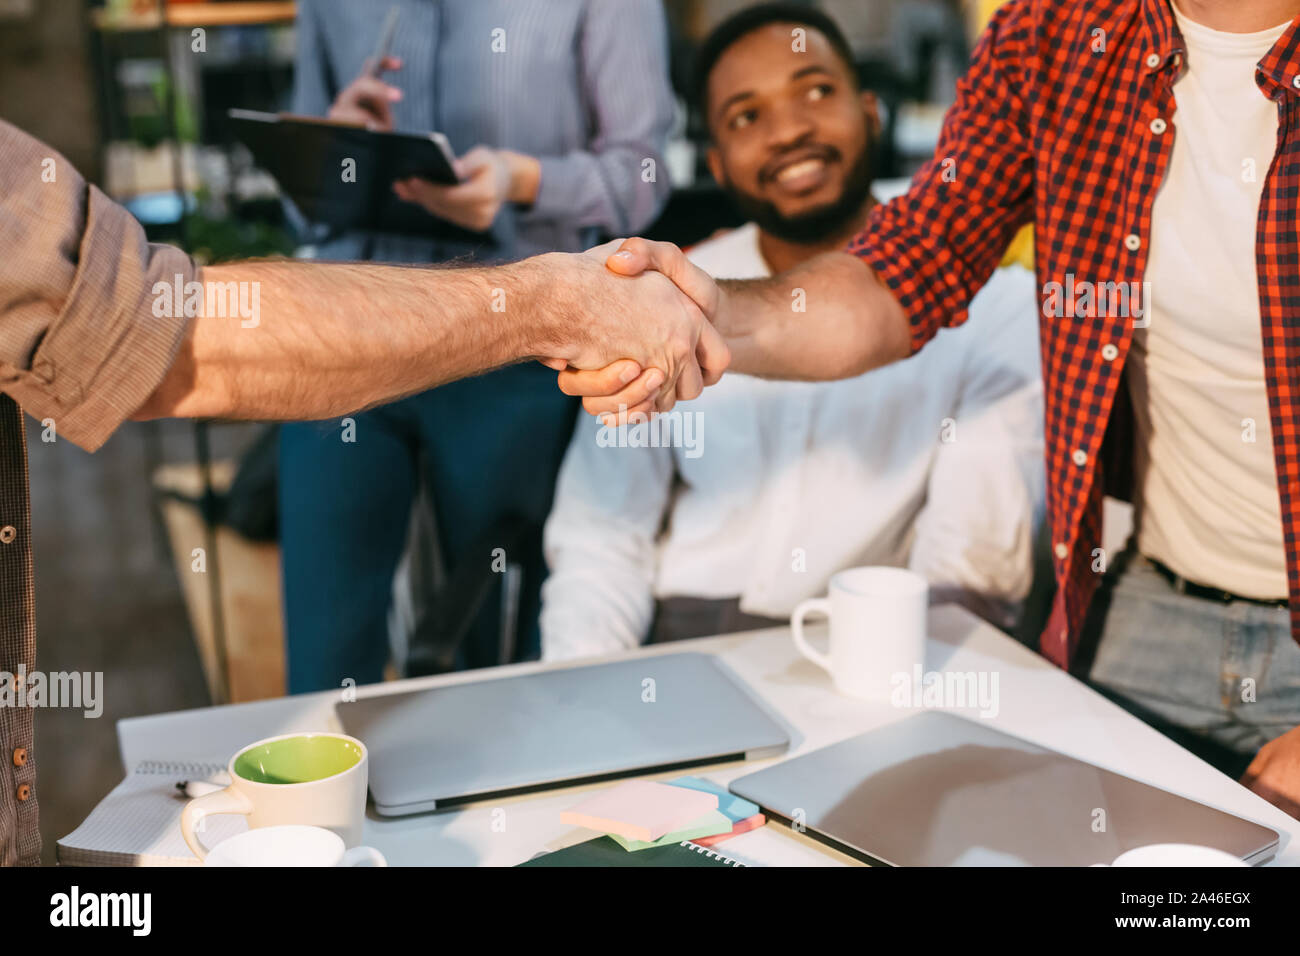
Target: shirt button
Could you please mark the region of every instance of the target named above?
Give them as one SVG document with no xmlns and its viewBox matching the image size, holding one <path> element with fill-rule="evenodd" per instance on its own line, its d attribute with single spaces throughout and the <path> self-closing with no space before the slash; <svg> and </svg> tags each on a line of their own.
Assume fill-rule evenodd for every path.
<svg viewBox="0 0 1300 956">
<path fill-rule="evenodd" d="M 30 798 L 31 792 L 31 788 L 29 784 L 24 783 L 19 785 L 16 792 L 16 796 L 19 802 L 24 802 Z"/>
<path fill-rule="evenodd" d="M 1300 89 L 1300 75 L 1296 75 L 1298 76 L 1294 77 L 1292 82 L 1294 87 Z"/>
<path fill-rule="evenodd" d="M 1113 343 L 1108 343 L 1102 347 L 1101 353 L 1104 360 L 1108 361 L 1112 361 L 1118 357 L 1118 349 Z"/>
<path fill-rule="evenodd" d="M 1159 135 L 1164 133 L 1167 129 L 1167 122 L 1162 118 L 1157 117 L 1151 121 L 1150 126 L 1152 133 Z"/>
<path fill-rule="evenodd" d="M 1066 543 L 1060 542 L 1054 546 L 1054 552 L 1057 558 L 1063 560 L 1068 556 L 1068 549 Z"/>
<path fill-rule="evenodd" d="M 1155 53 L 1151 53 L 1146 59 L 1146 65 L 1150 68 L 1155 68 L 1159 66 L 1161 62 L 1161 57 Z"/>
<path fill-rule="evenodd" d="M 1087 453 L 1081 449 L 1077 449 L 1072 454 L 1072 460 L 1076 466 L 1082 467 L 1087 464 Z"/>
<path fill-rule="evenodd" d="M 15 540 L 17 533 L 16 528 L 10 525 L 6 525 L 0 528 L 0 543 L 7 544 Z"/>
<path fill-rule="evenodd" d="M 1124 240 L 1124 244 L 1127 249 L 1131 251 L 1137 251 L 1141 246 L 1141 238 L 1136 234 L 1129 234 Z"/>
<path fill-rule="evenodd" d="M 27 749 L 20 747 L 14 750 L 12 756 L 13 765 L 17 767 L 21 767 L 25 765 L 27 761 Z"/>
</svg>

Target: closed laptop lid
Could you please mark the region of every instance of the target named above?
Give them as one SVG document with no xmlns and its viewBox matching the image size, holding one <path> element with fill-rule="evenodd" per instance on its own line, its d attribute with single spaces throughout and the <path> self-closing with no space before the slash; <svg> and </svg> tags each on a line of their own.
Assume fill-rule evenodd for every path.
<svg viewBox="0 0 1300 956">
<path fill-rule="evenodd" d="M 397 814 L 440 808 L 473 799 L 599 778 L 778 753 L 788 747 L 789 735 L 714 656 L 700 653 L 674 653 L 453 685 L 338 703 L 335 708 L 344 731 L 366 743 L 370 759 L 370 787 L 378 813 Z"/>
<path fill-rule="evenodd" d="M 1110 862 L 1128 849 L 1158 843 L 1188 843 L 1217 848 L 1254 863 L 1270 857 L 1277 847 L 1278 833 L 1265 827 L 994 730 L 985 724 L 938 712 L 925 712 L 734 780 L 728 789 L 775 814 L 802 823 L 814 834 L 853 853 L 891 864 L 911 866 L 1010 865 L 1087 865 Z"/>
</svg>

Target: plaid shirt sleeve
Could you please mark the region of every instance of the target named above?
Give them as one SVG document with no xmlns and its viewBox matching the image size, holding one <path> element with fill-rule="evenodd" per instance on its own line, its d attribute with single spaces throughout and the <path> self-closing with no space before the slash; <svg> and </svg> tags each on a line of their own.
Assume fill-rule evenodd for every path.
<svg viewBox="0 0 1300 956">
<path fill-rule="evenodd" d="M 137 220 L 81 177 L 66 159 L 16 128 L 0 120 L 0 229 L 6 252 L 0 259 L 0 389 L 37 419 L 53 419 L 59 435 L 93 451 L 152 394 L 165 376 L 188 330 L 184 315 L 156 316 L 152 307 L 154 283 L 188 282 L 197 278 L 196 265 L 178 249 L 148 243 Z"/>
<path fill-rule="evenodd" d="M 958 85 L 956 101 L 948 113 L 935 155 L 915 174 L 909 192 L 876 209 L 862 233 L 849 244 L 848 251 L 862 258 L 893 292 L 910 320 L 913 352 L 923 346 L 941 327 L 964 323 L 969 302 L 991 276 L 1017 231 L 1033 218 L 1033 151 L 1030 144 L 1028 113 L 1023 96 L 1033 66 L 1032 13 L 1029 3 L 1011 3 L 997 13 L 975 49 L 970 67 Z"/>
</svg>

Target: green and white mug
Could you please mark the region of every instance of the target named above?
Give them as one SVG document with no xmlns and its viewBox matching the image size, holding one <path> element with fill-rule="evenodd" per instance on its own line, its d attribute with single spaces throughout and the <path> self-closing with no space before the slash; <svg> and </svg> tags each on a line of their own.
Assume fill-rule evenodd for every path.
<svg viewBox="0 0 1300 956">
<path fill-rule="evenodd" d="M 353 737 L 332 733 L 296 733 L 267 738 L 243 748 L 231 758 L 228 769 L 232 783 L 226 788 L 192 799 L 182 812 L 181 825 L 186 844 L 202 860 L 209 852 L 198 837 L 204 817 L 213 814 L 241 814 L 247 816 L 249 828 L 297 824 L 323 827 L 336 833 L 348 848 L 361 845 L 368 780 L 368 757 L 365 745 Z"/>
</svg>

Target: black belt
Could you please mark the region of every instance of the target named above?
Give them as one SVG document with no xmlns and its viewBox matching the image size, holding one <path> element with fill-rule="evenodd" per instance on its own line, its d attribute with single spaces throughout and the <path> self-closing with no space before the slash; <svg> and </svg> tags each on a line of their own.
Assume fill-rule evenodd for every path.
<svg viewBox="0 0 1300 956">
<path fill-rule="evenodd" d="M 1183 594 L 1224 604 L 1243 602 L 1270 607 L 1289 607 L 1289 599 L 1260 599 L 1243 596 L 1228 591 L 1191 582 L 1158 561 L 1149 558 L 1147 559 L 1158 573 L 1165 578 L 1174 590 Z"/>
</svg>

